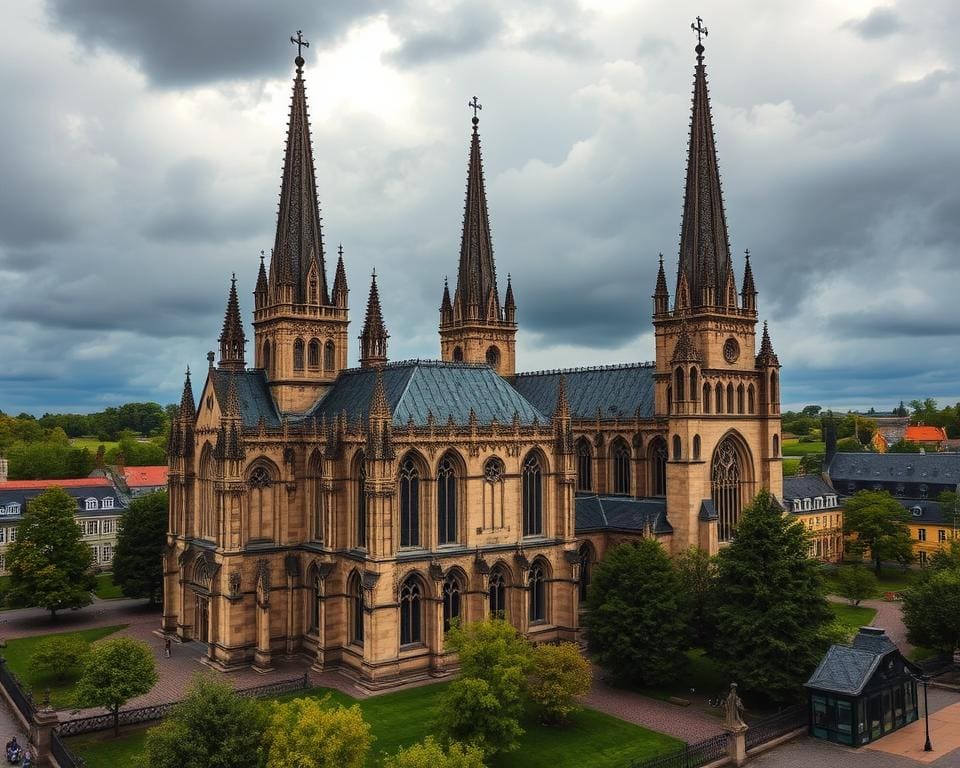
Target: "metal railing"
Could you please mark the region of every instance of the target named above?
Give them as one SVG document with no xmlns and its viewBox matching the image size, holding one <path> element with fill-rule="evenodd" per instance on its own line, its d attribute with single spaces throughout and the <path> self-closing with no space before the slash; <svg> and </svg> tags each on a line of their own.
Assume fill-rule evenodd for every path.
<svg viewBox="0 0 960 768">
<path fill-rule="evenodd" d="M 274 696 L 311 687 L 307 673 L 298 677 L 236 690 L 235 693 L 240 696 L 254 698 Z M 106 730 L 114 728 L 114 717 L 111 712 L 64 721 L 58 729 L 61 736 L 65 737 Z M 144 707 L 121 710 L 118 717 L 119 726 L 128 726 L 163 719 L 180 702 L 169 702 Z"/>
<path fill-rule="evenodd" d="M 17 677 L 8 667 L 5 659 L 0 656 L 0 682 L 26 722 L 32 722 L 36 710 L 36 706 L 30 694 Z"/>
<path fill-rule="evenodd" d="M 631 761 L 628 768 L 698 768 L 716 760 L 723 758 L 727 755 L 727 735 L 723 733 L 693 744 L 686 745 L 673 752 L 640 761 Z"/>
<path fill-rule="evenodd" d="M 797 705 L 749 726 L 746 735 L 746 749 L 749 750 L 800 728 L 805 727 L 808 723 L 808 711 L 806 705 Z"/>
<path fill-rule="evenodd" d="M 53 756 L 60 768 L 85 768 L 85 762 L 80 758 L 74 755 L 65 744 L 58 733 L 55 730 L 51 735 L 51 749 Z"/>
</svg>

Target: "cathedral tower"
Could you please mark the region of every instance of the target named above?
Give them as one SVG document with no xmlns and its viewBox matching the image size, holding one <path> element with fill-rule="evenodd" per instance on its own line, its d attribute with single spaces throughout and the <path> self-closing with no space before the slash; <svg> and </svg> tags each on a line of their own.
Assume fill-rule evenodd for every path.
<svg viewBox="0 0 960 768">
<path fill-rule="evenodd" d="M 375 270 L 372 276 L 364 325 L 360 338 L 360 365 L 364 368 L 377 367 L 387 364 L 387 341 L 389 336 L 384 322 L 376 279 Z"/>
<path fill-rule="evenodd" d="M 290 112 L 275 242 L 268 271 L 261 265 L 254 296 L 255 357 L 256 367 L 264 370 L 274 400 L 280 412 L 303 412 L 313 405 L 346 366 L 347 358 L 348 294 L 341 250 L 332 291 L 328 291 L 321 224 L 317 194 L 303 72 L 304 59 L 298 54 Z"/>
<path fill-rule="evenodd" d="M 706 33 L 699 20 L 693 27 L 698 37 L 685 193 L 675 296 L 671 310 L 662 256 L 655 290 L 653 319 L 656 341 L 655 416 L 668 421 L 667 514 L 675 530 L 676 552 L 694 544 L 710 551 L 731 538 L 741 510 L 762 487 L 778 496 L 782 496 L 782 469 L 780 460 L 779 365 L 765 327 L 761 352 L 756 354 L 757 297 L 748 253 L 746 261 L 742 294 L 738 297 L 723 204 L 701 39 Z"/>
<path fill-rule="evenodd" d="M 445 283 L 440 313 L 441 354 L 443 361 L 487 363 L 503 376 L 512 376 L 515 372 L 515 339 L 516 333 L 515 308 L 512 286 L 508 284 L 505 304 L 501 305 L 499 297 L 483 175 L 476 111 L 481 108 L 475 97 L 470 105 L 474 110 L 460 256 L 456 289 L 451 302 L 448 287 Z"/>
</svg>

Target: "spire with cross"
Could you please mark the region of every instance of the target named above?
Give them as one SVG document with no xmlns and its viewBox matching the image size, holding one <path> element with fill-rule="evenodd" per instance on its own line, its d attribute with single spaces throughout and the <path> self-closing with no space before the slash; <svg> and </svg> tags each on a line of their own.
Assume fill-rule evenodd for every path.
<svg viewBox="0 0 960 768">
<path fill-rule="evenodd" d="M 472 123 L 475 129 L 479 122 L 477 114 L 479 110 L 482 110 L 482 105 L 479 103 L 476 95 L 474 95 L 471 101 L 469 101 L 467 106 L 473 110 L 473 114 Z"/>
<path fill-rule="evenodd" d="M 291 43 L 297 45 L 298 49 L 298 53 L 295 62 L 297 65 L 298 69 L 301 69 L 304 63 L 302 55 L 303 48 L 308 48 L 311 44 L 304 38 L 301 30 L 297 30 L 296 37 L 292 36 L 290 38 Z"/>
</svg>

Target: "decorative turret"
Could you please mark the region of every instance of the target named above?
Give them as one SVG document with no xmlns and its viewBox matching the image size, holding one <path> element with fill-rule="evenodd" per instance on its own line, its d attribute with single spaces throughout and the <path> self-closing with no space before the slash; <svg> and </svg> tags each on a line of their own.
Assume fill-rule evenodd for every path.
<svg viewBox="0 0 960 768">
<path fill-rule="evenodd" d="M 505 319 L 508 323 L 515 323 L 516 307 L 512 285 L 512 277 L 508 272 L 508 282 L 505 297 L 504 309 Z"/>
<path fill-rule="evenodd" d="M 682 320 L 680 331 L 671 360 L 671 364 L 686 363 L 702 363 L 703 358 L 700 352 L 696 347 L 689 331 L 686 321 Z"/>
<path fill-rule="evenodd" d="M 653 295 L 654 303 L 654 315 L 665 315 L 669 310 L 669 293 L 667 287 L 662 252 L 659 255 L 659 264 L 655 292 Z"/>
<path fill-rule="evenodd" d="M 343 248 L 341 243 L 338 248 L 338 260 L 336 268 L 332 294 L 332 300 L 334 305 L 345 309 L 348 305 L 348 290 L 343 259 Z"/>
<path fill-rule="evenodd" d="M 260 251 L 260 264 L 254 294 L 254 300 L 255 310 L 259 310 L 267 305 L 269 293 L 268 281 L 264 261 L 264 251 Z"/>
<path fill-rule="evenodd" d="M 558 453 L 573 454 L 573 435 L 570 409 L 566 391 L 565 377 L 562 373 L 559 378 L 557 400 L 553 416 L 553 423 L 556 448 Z"/>
<path fill-rule="evenodd" d="M 375 384 L 371 397 L 368 414 L 367 460 L 392 460 L 395 454 L 392 442 L 392 413 L 386 395 L 382 367 L 377 367 L 376 372 Z"/>
<path fill-rule="evenodd" d="M 756 365 L 758 368 L 763 367 L 780 367 L 780 363 L 772 345 L 768 330 L 767 322 L 764 320 L 760 350 L 756 357 Z"/>
<path fill-rule="evenodd" d="M 756 312 L 756 300 L 757 294 L 750 259 L 750 252 L 747 248 L 745 251 L 745 264 L 742 293 L 742 307 L 745 311 Z"/>
<path fill-rule="evenodd" d="M 387 361 L 387 341 L 389 337 L 383 317 L 376 280 L 375 270 L 372 275 L 364 326 L 360 337 L 360 365 L 365 368 L 383 366 Z"/>
<path fill-rule="evenodd" d="M 478 363 L 485 362 L 504 376 L 512 376 L 515 370 L 515 302 L 511 287 L 509 291 L 509 308 L 505 313 L 499 298 L 483 173 L 477 113 L 482 107 L 474 96 L 468 105 L 474 112 L 471 137 L 457 283 L 451 302 L 447 283 L 441 305 L 440 329 L 442 358 L 449 361 Z"/>
<path fill-rule="evenodd" d="M 220 358 L 219 369 L 241 371 L 245 369 L 244 349 L 245 345 L 245 336 L 241 319 L 236 288 L 236 277 L 234 273 L 231 283 L 222 331 L 219 341 L 220 345 Z"/>
<path fill-rule="evenodd" d="M 185 373 L 185 377 L 181 399 L 178 411 L 179 418 L 188 420 L 192 423 L 196 416 L 196 408 L 192 389 L 191 376 L 189 366 L 188 366 Z"/>
</svg>

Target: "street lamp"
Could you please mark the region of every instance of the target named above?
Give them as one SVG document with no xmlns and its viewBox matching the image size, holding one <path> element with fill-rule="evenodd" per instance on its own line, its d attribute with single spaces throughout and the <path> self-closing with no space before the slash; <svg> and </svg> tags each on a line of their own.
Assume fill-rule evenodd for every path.
<svg viewBox="0 0 960 768">
<path fill-rule="evenodd" d="M 928 675 L 910 675 L 917 681 L 922 682 L 924 694 L 925 733 L 926 737 L 923 751 L 928 752 L 932 751 L 929 728 L 929 716 L 927 690 L 927 684 L 930 678 Z"/>
</svg>

